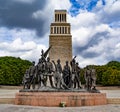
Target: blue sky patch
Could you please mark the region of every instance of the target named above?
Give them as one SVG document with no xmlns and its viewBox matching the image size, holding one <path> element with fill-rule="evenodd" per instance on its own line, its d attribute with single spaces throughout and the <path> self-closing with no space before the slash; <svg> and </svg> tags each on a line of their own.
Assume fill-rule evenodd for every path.
<svg viewBox="0 0 120 112">
<path fill-rule="evenodd" d="M 92 9 L 96 6 L 98 1 L 101 1 L 99 0 L 70 0 L 70 2 L 72 5 L 69 10 L 69 11 L 72 16 L 77 16 L 75 15 L 79 14 L 80 10 L 83 10 L 92 11 Z M 105 5 L 106 4 L 105 0 L 100 0 L 102 1 L 102 5 Z"/>
<path fill-rule="evenodd" d="M 75 0 L 70 0 L 70 1 L 72 5 L 69 11 L 72 16 L 77 16 L 75 15 L 79 14 L 79 9 L 81 8 L 79 3 Z"/>
</svg>

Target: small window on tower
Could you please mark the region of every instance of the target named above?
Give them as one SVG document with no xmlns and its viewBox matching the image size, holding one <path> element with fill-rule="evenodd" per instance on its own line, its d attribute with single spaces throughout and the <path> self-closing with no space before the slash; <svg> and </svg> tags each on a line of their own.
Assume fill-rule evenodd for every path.
<svg viewBox="0 0 120 112">
<path fill-rule="evenodd" d="M 54 27 L 54 34 L 56 34 L 56 27 Z"/>
</svg>

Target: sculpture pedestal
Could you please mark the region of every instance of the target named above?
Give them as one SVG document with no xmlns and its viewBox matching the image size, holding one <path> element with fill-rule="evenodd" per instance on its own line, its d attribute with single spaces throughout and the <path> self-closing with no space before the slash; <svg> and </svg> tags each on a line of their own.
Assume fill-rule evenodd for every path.
<svg viewBox="0 0 120 112">
<path fill-rule="evenodd" d="M 59 106 L 61 102 L 64 102 L 65 103 L 67 107 L 71 107 L 84 106 L 90 106 L 99 105 L 103 105 L 107 104 L 106 94 L 104 93 L 96 93 L 80 92 L 20 92 L 16 94 L 15 100 L 15 104 L 20 105 L 24 105 L 39 106 L 54 107 Z"/>
</svg>

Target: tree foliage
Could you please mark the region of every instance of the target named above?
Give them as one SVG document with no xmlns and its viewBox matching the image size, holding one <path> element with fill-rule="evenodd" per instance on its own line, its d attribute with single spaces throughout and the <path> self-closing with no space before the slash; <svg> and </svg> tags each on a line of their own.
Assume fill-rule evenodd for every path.
<svg viewBox="0 0 120 112">
<path fill-rule="evenodd" d="M 99 84 L 105 86 L 120 86 L 120 62 L 116 61 L 111 61 L 109 62 L 105 65 L 100 66 L 98 65 L 89 65 L 87 66 L 92 67 L 96 69 L 97 79 L 97 84 Z"/>
<path fill-rule="evenodd" d="M 20 85 L 22 81 L 23 77 L 24 74 L 26 69 L 31 65 L 31 62 L 27 61 L 28 60 L 23 60 L 19 58 L 11 57 L 5 56 L 7 57 L 0 57 L 0 84 L 3 85 Z"/>
</svg>

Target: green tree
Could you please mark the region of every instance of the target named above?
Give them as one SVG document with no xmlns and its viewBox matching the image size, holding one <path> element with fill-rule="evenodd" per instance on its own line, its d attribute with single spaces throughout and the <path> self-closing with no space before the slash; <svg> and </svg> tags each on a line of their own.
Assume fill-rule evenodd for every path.
<svg viewBox="0 0 120 112">
<path fill-rule="evenodd" d="M 110 75 L 112 72 L 113 71 L 109 68 L 108 70 L 103 73 L 102 78 L 102 85 L 107 86 L 110 84 L 110 80 L 108 79 L 110 79 Z"/>
<path fill-rule="evenodd" d="M 97 84 L 99 84 L 105 86 L 112 86 L 110 85 L 115 86 L 119 85 L 120 87 L 120 62 L 116 61 L 111 61 L 107 63 L 107 64 L 99 66 L 100 65 L 88 65 L 91 69 L 93 66 L 96 70 L 97 78 Z"/>
<path fill-rule="evenodd" d="M 10 57 L 6 56 L 4 57 L 0 57 L 0 84 L 3 85 L 20 85 L 22 81 L 23 77 L 24 74 L 26 69 L 29 68 L 29 67 L 32 63 L 30 61 L 19 59 L 21 58 Z"/>
<path fill-rule="evenodd" d="M 109 85 L 113 85 L 113 86 L 115 85 L 118 86 L 116 85 L 120 86 L 120 71 L 116 70 L 113 69 L 111 75 L 110 73 Z"/>
</svg>

